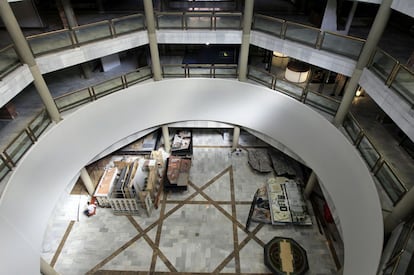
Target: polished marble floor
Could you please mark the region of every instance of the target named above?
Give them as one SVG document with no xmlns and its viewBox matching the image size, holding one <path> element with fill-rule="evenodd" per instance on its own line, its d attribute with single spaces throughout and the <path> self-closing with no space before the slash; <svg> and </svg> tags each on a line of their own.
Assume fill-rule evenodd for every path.
<svg viewBox="0 0 414 275">
<path fill-rule="evenodd" d="M 163 194 L 160 206 L 149 216 L 116 216 L 107 208 L 98 208 L 96 216 L 88 217 L 81 215 L 88 199 L 86 192 L 79 195 L 64 194 L 50 219 L 45 235 L 41 256 L 61 274 L 115 274 L 119 271 L 132 271 L 140 274 L 167 273 L 193 273 L 264 274 L 271 274 L 263 263 L 263 246 L 275 236 L 292 237 L 306 249 L 310 267 L 308 274 L 335 274 L 336 268 L 324 234 L 320 233 L 314 215 L 312 226 L 276 226 L 253 223 L 247 231 L 245 226 L 252 198 L 257 188 L 263 185 L 272 174 L 261 174 L 252 170 L 247 161 L 247 149 L 265 145 L 258 139 L 242 132 L 240 144 L 244 149 L 237 155 L 231 152 L 231 136 L 209 130 L 195 130 L 194 135 L 194 152 L 188 191 L 181 193 L 173 193 Z"/>
</svg>

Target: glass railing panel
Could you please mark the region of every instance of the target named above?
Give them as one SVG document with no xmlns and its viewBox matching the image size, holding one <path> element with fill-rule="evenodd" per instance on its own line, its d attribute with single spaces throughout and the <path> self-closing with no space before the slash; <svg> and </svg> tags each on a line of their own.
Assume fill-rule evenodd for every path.
<svg viewBox="0 0 414 275">
<path fill-rule="evenodd" d="M 112 93 L 120 90 L 124 88 L 123 82 L 121 77 L 116 77 L 118 78 L 115 78 L 93 86 L 93 90 L 96 97 L 99 98 Z"/>
<path fill-rule="evenodd" d="M 374 73 L 383 80 L 386 81 L 390 75 L 394 67 L 397 63 L 397 60 L 392 57 L 383 51 L 379 49 L 377 49 L 371 62 L 369 68 Z"/>
<path fill-rule="evenodd" d="M 346 131 L 353 142 L 354 144 L 358 138 L 359 137 L 362 130 L 361 129 L 357 122 L 349 115 L 347 115 L 343 123 L 343 126 Z"/>
<path fill-rule="evenodd" d="M 406 100 L 412 105 L 414 105 L 414 72 L 409 70 L 407 67 L 400 65 L 398 71 L 393 80 L 390 87 L 392 88 L 400 94 Z"/>
<path fill-rule="evenodd" d="M 248 78 L 253 80 L 269 88 L 272 88 L 274 76 L 266 71 L 253 67 L 249 67 L 248 72 Z"/>
<path fill-rule="evenodd" d="M 407 242 L 412 232 L 412 222 L 410 223 L 405 223 L 398 237 L 398 239 L 395 244 L 392 252 L 390 257 L 389 258 L 391 259 L 399 255 L 402 250 L 406 248 Z"/>
<path fill-rule="evenodd" d="M 284 23 L 284 21 L 282 20 L 266 16 L 260 15 L 255 15 L 253 24 L 252 29 L 257 30 L 268 33 L 274 35 L 278 37 L 281 37 L 282 27 Z"/>
<path fill-rule="evenodd" d="M 60 112 L 75 108 L 79 106 L 92 101 L 93 100 L 89 91 L 86 87 L 85 89 L 80 90 L 63 95 L 54 99 L 55 103 L 57 107 Z"/>
<path fill-rule="evenodd" d="M 0 181 L 11 171 L 9 167 L 7 166 L 3 160 L 3 159 L 0 158 Z"/>
<path fill-rule="evenodd" d="M 74 32 L 78 43 L 85 43 L 102 39 L 108 38 L 112 36 L 110 29 L 110 27 L 109 22 L 105 21 L 104 22 L 100 22 L 92 24 L 81 26 L 74 28 Z"/>
<path fill-rule="evenodd" d="M 125 75 L 126 82 L 128 86 L 130 86 L 148 79 L 151 78 L 152 78 L 152 72 L 150 67 L 143 67 L 138 70 L 133 72 L 131 72 Z"/>
<path fill-rule="evenodd" d="M 304 25 L 297 23 L 290 22 L 286 22 L 287 26 L 285 36 L 286 39 L 301 43 L 302 44 L 308 45 L 314 48 L 316 44 L 320 31 L 319 29 Z"/>
<path fill-rule="evenodd" d="M 51 122 L 51 121 L 46 111 L 47 110 L 43 110 L 29 123 L 28 127 L 37 139 L 40 136 L 49 125 Z"/>
<path fill-rule="evenodd" d="M 170 13 L 166 14 L 162 13 L 158 13 L 160 14 L 156 14 L 156 18 L 157 28 L 160 29 L 182 29 L 184 28 L 183 23 L 183 13 Z"/>
<path fill-rule="evenodd" d="M 0 49 L 0 79 L 13 70 L 18 66 L 21 64 L 13 45 L 10 45 L 2 49 Z"/>
<path fill-rule="evenodd" d="M 242 15 L 240 14 L 224 14 L 216 13 L 215 16 L 215 28 L 218 29 L 241 29 Z"/>
<path fill-rule="evenodd" d="M 380 154 L 378 152 L 366 136 L 363 136 L 357 147 L 357 148 L 368 165 L 370 169 L 371 170 L 372 170 L 379 159 L 380 158 Z"/>
<path fill-rule="evenodd" d="M 115 19 L 112 20 L 114 28 L 115 34 L 119 35 L 120 34 L 130 33 L 131 32 L 145 29 L 145 17 L 141 14 L 137 14 L 129 16 Z"/>
<path fill-rule="evenodd" d="M 322 94 L 308 90 L 305 101 L 304 103 L 320 110 L 326 113 L 333 115 L 335 115 L 339 107 L 340 103 L 340 102 Z"/>
<path fill-rule="evenodd" d="M 364 40 L 345 36 L 340 35 L 335 33 L 325 32 L 322 44 L 320 49 L 335 53 L 352 58 L 352 59 L 357 60 L 359 56 L 363 46 L 365 42 Z"/>
<path fill-rule="evenodd" d="M 201 14 L 195 13 L 197 14 L 185 14 L 185 20 L 186 28 L 189 29 L 212 29 L 212 14 L 209 13 L 205 14 Z"/>
<path fill-rule="evenodd" d="M 290 82 L 284 80 L 278 79 L 276 81 L 275 90 L 280 91 L 296 99 L 300 99 L 303 93 L 303 88 Z"/>
<path fill-rule="evenodd" d="M 162 66 L 162 71 L 163 77 L 167 78 L 170 77 L 186 77 L 186 65 L 178 64 L 165 64 L 163 65 Z"/>
<path fill-rule="evenodd" d="M 72 47 L 73 43 L 71 36 L 71 32 L 68 30 L 61 30 L 59 31 L 51 32 L 39 35 L 32 36 L 27 38 L 28 42 L 33 53 L 36 56 L 43 54 Z"/>
<path fill-rule="evenodd" d="M 211 78 L 213 72 L 212 65 L 207 64 L 201 64 L 197 65 L 193 64 L 195 65 L 188 65 L 188 77 L 202 77 Z"/>
<path fill-rule="evenodd" d="M 407 190 L 400 180 L 397 177 L 390 167 L 385 161 L 382 166 L 380 168 L 376 173 L 375 175 L 390 198 L 393 202 L 394 204 L 399 201 L 399 200 L 407 191 Z"/>
<path fill-rule="evenodd" d="M 237 73 L 237 65 L 215 65 L 214 68 L 213 73 L 213 77 L 220 78 L 237 78 L 238 74 Z"/>
<path fill-rule="evenodd" d="M 7 147 L 4 151 L 10 158 L 15 165 L 21 158 L 29 149 L 33 143 L 26 131 L 22 131 Z"/>
</svg>

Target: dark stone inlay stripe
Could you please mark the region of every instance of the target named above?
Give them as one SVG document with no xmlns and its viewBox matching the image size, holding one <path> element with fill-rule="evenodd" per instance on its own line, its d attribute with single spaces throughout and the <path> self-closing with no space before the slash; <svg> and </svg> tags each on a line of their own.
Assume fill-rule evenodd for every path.
<svg viewBox="0 0 414 275">
<path fill-rule="evenodd" d="M 189 202 L 185 202 L 185 204 L 195 204 L 199 205 L 208 204 L 213 204 L 209 201 L 187 201 Z M 251 201 L 235 201 L 234 204 L 239 205 L 251 205 Z M 169 204 L 178 204 L 183 202 L 183 200 L 167 200 L 166 203 Z M 216 203 L 226 205 L 230 205 L 234 202 L 228 201 L 215 201 Z"/>
<path fill-rule="evenodd" d="M 157 230 L 156 234 L 155 243 L 152 247 L 153 247 L 153 254 L 150 268 L 150 272 L 154 272 L 156 264 L 156 262 L 158 257 L 157 256 L 162 254 L 162 252 L 158 249 L 160 241 L 162 228 L 166 206 L 166 195 L 164 192 L 161 207 L 159 221 Z M 168 268 L 172 271 L 177 271 L 173 265 L 167 260 L 169 264 L 169 266 L 166 262 Z M 144 237 L 146 236 L 145 234 Z"/>
<path fill-rule="evenodd" d="M 50 263 L 51 267 L 54 267 L 61 252 L 70 233 L 72 229 L 75 222 L 73 219 L 69 224 L 56 251 Z"/>
<path fill-rule="evenodd" d="M 130 246 L 145 234 L 147 233 L 161 222 L 167 218 L 180 208 L 185 204 L 198 195 L 200 191 L 205 189 L 213 183 L 219 178 L 229 171 L 230 166 L 225 169 L 214 177 L 214 178 L 205 183 L 201 188 L 197 187 L 196 192 L 195 192 L 176 206 L 169 211 L 161 218 L 161 217 L 156 221 L 149 226 L 141 233 L 140 233 L 127 242 L 110 255 L 104 259 L 85 274 L 93 274 L 123 251 Z M 166 199 L 166 194 L 165 197 Z"/>
<path fill-rule="evenodd" d="M 206 149 L 213 148 L 230 148 L 233 146 L 229 145 L 215 145 L 217 146 L 213 145 L 194 145 L 193 148 L 208 148 Z"/>
<path fill-rule="evenodd" d="M 235 223 L 236 223 L 239 228 L 240 228 L 261 246 L 264 247 L 264 242 L 262 241 L 251 233 L 251 232 L 246 229 L 244 225 L 240 223 L 237 219 L 235 219 L 225 210 L 217 203 L 214 201 L 199 188 L 190 181 L 189 180 L 189 185 L 195 189 L 201 195 L 206 199 L 211 202 L 212 206 L 213 205 L 222 213 L 228 218 Z"/>
<path fill-rule="evenodd" d="M 143 237 L 147 242 L 150 247 L 155 251 L 157 252 L 157 254 L 169 269 L 169 270 L 173 272 L 177 272 L 176 268 L 175 268 L 165 255 L 160 251 L 158 246 L 149 238 L 147 234 L 144 234 Z M 143 233 L 144 231 L 132 216 L 128 215 L 127 217 L 128 219 L 131 223 L 138 231 L 138 232 Z"/>
<path fill-rule="evenodd" d="M 239 249 L 240 251 L 238 239 L 237 224 L 233 221 L 237 219 L 237 215 L 235 201 L 235 196 L 234 179 L 233 170 L 232 166 L 229 172 L 230 180 L 231 203 L 232 215 L 233 220 L 232 221 L 233 233 L 234 251 L 235 265 L 235 269 L 236 273 L 240 273 L 240 262 Z"/>
<path fill-rule="evenodd" d="M 235 255 L 234 251 L 230 253 L 216 269 L 211 273 L 216 274 L 217 274 L 232 260 Z M 252 238 L 249 234 L 238 246 L 238 251 L 240 251 Z M 262 227 L 264 226 L 263 224 L 259 224 L 251 233 L 253 235 L 257 234 Z M 235 274 L 248 274 L 246 273 L 236 272 Z M 224 273 L 219 273 L 222 274 Z M 253 273 L 256 274 L 258 273 Z"/>
<path fill-rule="evenodd" d="M 94 273 L 96 275 L 149 275 L 148 271 L 129 271 L 109 270 L 100 270 Z M 155 272 L 150 274 L 161 275 L 167 274 L 170 275 L 206 275 L 211 274 L 213 273 L 205 272 Z M 221 273 L 219 274 L 226 275 L 271 275 L 271 273 Z"/>
<path fill-rule="evenodd" d="M 131 239 L 123 245 L 110 255 L 102 261 L 99 263 L 89 271 L 85 274 L 93 274 L 110 261 L 134 243 L 146 233 L 140 233 Z"/>
</svg>

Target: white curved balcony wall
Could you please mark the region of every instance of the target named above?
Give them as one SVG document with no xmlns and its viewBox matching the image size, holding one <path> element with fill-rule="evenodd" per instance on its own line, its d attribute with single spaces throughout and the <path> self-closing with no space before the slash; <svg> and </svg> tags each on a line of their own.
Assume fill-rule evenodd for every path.
<svg viewBox="0 0 414 275">
<path fill-rule="evenodd" d="M 304 62 L 336 72 L 350 77 L 356 65 L 356 61 L 349 58 L 325 51 L 315 49 L 308 46 L 293 42 L 288 40 L 284 40 L 268 34 L 263 33 L 259 31 L 252 31 L 250 39 L 251 44 L 272 51 L 276 51 Z"/>
<path fill-rule="evenodd" d="M 393 0 L 392 5 L 391 4 L 392 9 L 396 10 L 407 15 L 414 17 L 414 2 L 411 0 Z"/>
<path fill-rule="evenodd" d="M 22 65 L 24 66 L 20 66 L 0 80 L 0 106 L 2 106 L 9 102 L 13 98 L 17 95 L 27 86 L 33 81 L 32 75 L 27 65 Z"/>
<path fill-rule="evenodd" d="M 355 1 L 369 3 L 381 4 L 382 0 L 352 0 L 350 1 Z"/>
<path fill-rule="evenodd" d="M 233 80 L 215 79 L 194 79 L 166 80 L 134 86 L 125 90 L 121 93 L 115 93 L 82 107 L 66 118 L 41 137 L 19 163 L 11 177 L 0 201 L 0 254 L 2 274 L 39 274 L 39 259 L 44 231 L 51 213 L 61 194 L 68 184 L 91 159 L 117 141 L 145 129 L 177 121 L 200 120 L 216 121 L 237 125 L 260 132 L 280 142 L 302 158 L 315 172 L 324 184 L 327 191 L 334 202 L 341 222 L 345 252 L 344 267 L 344 275 L 358 274 L 371 275 L 376 274 L 381 255 L 383 240 L 383 226 L 381 208 L 373 180 L 363 160 L 355 149 L 339 131 L 328 121 L 310 108 L 291 98 L 263 87 Z M 138 102 L 147 102 L 142 104 L 137 107 Z"/>
<path fill-rule="evenodd" d="M 241 44 L 242 30 L 218 30 L 214 31 L 204 30 L 164 30 L 162 29 L 157 31 L 157 42 L 161 44 Z"/>
<path fill-rule="evenodd" d="M 96 42 L 94 42 L 72 49 L 64 50 L 54 53 L 41 56 L 35 59 L 38 65 L 40 70 L 43 74 L 86 62 L 95 59 L 120 52 L 137 47 L 148 44 L 148 38 L 147 31 L 139 31 L 112 39 L 108 39 Z"/>
</svg>

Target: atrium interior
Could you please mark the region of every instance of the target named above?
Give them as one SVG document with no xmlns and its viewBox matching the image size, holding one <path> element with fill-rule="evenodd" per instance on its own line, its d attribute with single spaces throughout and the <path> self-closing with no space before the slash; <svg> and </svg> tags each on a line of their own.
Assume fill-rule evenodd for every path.
<svg viewBox="0 0 414 275">
<path fill-rule="evenodd" d="M 60 0 L 39 1 L 25 0 L 9 3 L 20 26 L 17 31 L 0 21 L 0 98 L 2 105 L 0 116 L 0 206 L 12 189 L 9 184 L 19 166 L 43 138 L 61 123 L 99 101 L 107 100 L 133 87 L 175 79 L 200 78 L 237 80 L 284 95 L 311 109 L 336 126 L 365 162 L 377 190 L 384 221 L 398 211 L 399 223 L 385 226 L 384 247 L 378 269 L 379 274 L 412 274 L 414 270 L 414 222 L 409 204 L 413 205 L 414 164 L 414 11 L 388 7 L 389 15 L 375 45 L 368 45 L 372 39 L 381 4 L 370 1 L 323 0 L 317 1 L 255 0 L 250 26 L 246 27 L 246 2 L 241 0 L 197 1 L 160 0 L 150 1 Z M 59 183 L 64 189 L 50 213 L 39 253 L 42 260 L 41 271 L 45 274 L 172 274 L 271 274 L 271 270 L 263 261 L 263 248 L 272 238 L 281 236 L 296 240 L 306 251 L 309 268 L 307 274 L 333 274 L 342 270 L 345 264 L 346 246 L 342 239 L 340 216 L 335 210 L 335 203 L 324 188 L 325 182 L 319 184 L 312 171 L 296 152 L 277 140 L 248 128 L 219 121 L 177 121 L 167 124 L 167 136 L 160 125 L 125 137 L 86 161 L 83 170 L 70 181 Z M 141 141 L 150 133 L 157 133 L 157 143 L 153 150 L 168 150 L 168 142 L 173 142 L 176 128 L 192 131 L 191 169 L 187 190 L 183 192 L 163 192 L 151 214 L 134 215 L 114 213 L 112 208 L 98 206 L 94 216 L 88 217 L 81 212 L 94 197 L 84 182 L 82 171 L 88 171 L 94 189 L 98 186 L 108 160 L 120 155 L 118 150 L 136 140 Z M 312 180 L 316 182 L 306 202 L 312 219 L 312 226 L 274 225 L 253 221 L 250 227 L 246 225 L 255 192 L 278 172 L 262 173 L 252 168 L 250 157 L 254 152 L 267 157 L 272 149 L 283 153 L 300 165 L 300 174 L 294 177 L 305 193 Z M 39 88 L 37 77 L 32 71 L 33 66 L 38 68 L 61 122 L 55 119 Z M 23 33 L 35 64 L 28 63 L 13 32 Z M 361 72 L 351 96 L 348 90 L 357 70 Z M 296 74 L 297 82 L 288 75 L 289 69 Z M 349 107 L 343 112 L 344 101 L 349 101 Z M 181 98 L 169 104 L 180 106 Z M 148 11 L 148 3 L 152 3 L 153 13 Z M 303 143 L 307 143 L 307 134 L 303 133 Z M 361 66 L 365 52 L 367 63 Z M 66 162 L 63 155 L 57 162 Z M 9 20 L 0 13 L 4 23 Z M 82 131 L 68 135 L 83 135 Z"/>
</svg>

